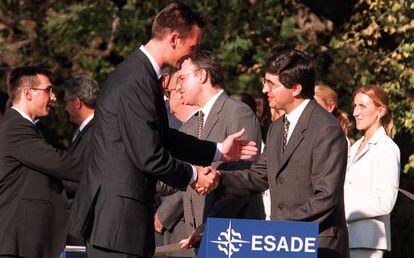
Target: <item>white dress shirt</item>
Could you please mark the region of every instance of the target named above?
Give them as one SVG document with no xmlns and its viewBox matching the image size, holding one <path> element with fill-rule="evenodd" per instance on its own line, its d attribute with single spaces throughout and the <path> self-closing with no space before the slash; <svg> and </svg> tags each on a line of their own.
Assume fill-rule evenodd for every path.
<svg viewBox="0 0 414 258">
<path fill-rule="evenodd" d="M 310 99 L 305 99 L 303 102 L 292 111 L 288 114 L 286 114 L 287 119 L 289 122 L 289 126 L 287 138 L 287 142 L 288 142 L 300 117 L 307 105 L 310 101 Z"/>
<path fill-rule="evenodd" d="M 13 106 L 14 107 L 10 107 L 15 110 L 19 113 L 20 113 L 21 116 L 29 121 L 33 124 L 35 124 L 33 120 L 29 117 L 30 116 L 26 114 L 26 113 L 19 109 Z"/>
<path fill-rule="evenodd" d="M 368 141 L 365 146 L 357 156 L 356 154 L 364 138 L 360 139 L 351 147 L 348 158 L 348 166 L 345 180 L 344 189 L 345 215 L 348 226 L 350 248 L 365 248 L 391 250 L 390 218 L 390 214 L 395 204 L 398 192 L 399 182 L 400 160 L 400 151 L 398 147 L 391 138 L 387 136 L 383 127 L 380 127 Z"/>
<path fill-rule="evenodd" d="M 208 117 L 209 114 L 214 104 L 219 97 L 224 91 L 225 90 L 219 90 L 213 97 L 209 99 L 207 103 L 201 108 L 201 110 L 204 114 L 204 118 L 203 125 L 204 126 Z"/>
</svg>

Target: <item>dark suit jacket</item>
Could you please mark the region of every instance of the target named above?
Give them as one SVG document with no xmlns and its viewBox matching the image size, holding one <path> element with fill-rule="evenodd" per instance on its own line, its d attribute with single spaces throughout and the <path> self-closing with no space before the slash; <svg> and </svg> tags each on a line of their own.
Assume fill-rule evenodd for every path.
<svg viewBox="0 0 414 258">
<path fill-rule="evenodd" d="M 183 192 L 179 191 L 175 192 L 176 189 L 168 187 L 160 182 L 157 182 L 157 193 L 162 192 L 161 195 L 168 195 L 163 197 L 161 203 L 157 209 L 158 218 L 165 229 L 165 231 L 163 234 L 163 243 L 164 245 L 176 243 L 188 237 L 188 236 L 184 219 L 183 196 Z M 191 119 L 189 119 L 180 126 L 179 131 L 193 131 L 197 130 L 197 123 L 193 123 Z M 167 256 L 190 257 L 194 256 L 193 250 L 181 250 L 181 251 L 166 254 Z M 171 127 L 171 121 L 169 118 L 170 126 Z"/>
<path fill-rule="evenodd" d="M 72 157 L 65 152 L 59 151 L 48 144 L 39 132 L 37 127 L 13 109 L 9 109 L 0 123 L 0 236 L 0 255 L 5 254 L 26 257 L 55 258 L 64 247 L 65 243 L 69 213 L 69 206 L 63 186 L 62 179 L 74 181 L 79 180 L 80 174 L 80 160 Z"/>
<path fill-rule="evenodd" d="M 68 154 L 79 156 L 82 160 L 82 168 L 86 168 L 87 158 L 89 154 L 90 146 L 90 141 L 92 133 L 93 123 L 93 118 L 79 133 L 74 140 L 70 145 L 67 150 Z M 68 198 L 73 199 L 79 184 L 77 182 L 73 182 L 64 180 L 63 182 Z"/>
<path fill-rule="evenodd" d="M 259 194 L 248 197 L 225 199 L 227 200 L 216 200 L 214 192 L 209 194 L 205 197 L 199 196 L 191 187 L 183 194 L 183 199 L 185 222 L 188 237 L 194 230 L 193 219 L 190 200 L 192 200 L 194 205 L 196 222 L 197 226 L 201 225 L 207 217 L 231 218 L 260 219 L 264 219 L 264 210 L 262 196 Z M 255 141 L 260 149 L 261 137 L 260 125 L 256 116 L 248 106 L 241 102 L 229 97 L 224 91 L 217 99 L 213 105 L 207 118 L 200 139 L 222 142 L 228 136 L 238 131 L 244 127 L 246 131 L 242 138 Z M 238 161 L 234 162 L 224 162 L 218 161 L 211 164 L 214 168 L 231 170 L 248 168 L 251 162 Z M 184 128 L 183 132 L 196 135 L 198 130 L 191 131 L 192 128 Z M 197 124 L 197 117 L 193 116 L 188 123 Z"/>
<path fill-rule="evenodd" d="M 197 164 L 206 165 L 213 160 L 216 144 L 198 141 L 195 137 L 187 136 L 175 130 L 169 130 L 167 115 L 161 89 L 155 72 L 149 60 L 140 49 L 136 49 L 122 62 L 106 81 L 98 99 L 94 118 L 94 122 L 88 166 L 86 173 L 82 176 L 72 211 L 72 225 L 70 233 L 75 236 L 84 235 L 91 244 L 121 252 L 144 256 L 152 255 L 154 250 L 153 205 L 153 198 L 156 180 L 160 180 L 174 187 L 184 189 L 188 184 L 192 175 L 192 168 L 184 160 Z"/>
<path fill-rule="evenodd" d="M 283 125 L 282 118 L 274 122 L 270 127 L 264 152 L 256 163 L 248 170 L 233 172 L 223 172 L 221 185 L 218 190 L 222 196 L 238 196 L 261 192 L 270 187 L 271 201 L 271 216 L 273 220 L 301 221 L 319 222 L 319 257 L 348 257 L 348 238 L 344 215 L 343 187 L 347 158 L 347 143 L 343 131 L 333 116 L 318 105 L 315 100 L 311 100 L 304 110 L 290 138 L 285 151 L 282 154 L 282 143 Z"/>
</svg>

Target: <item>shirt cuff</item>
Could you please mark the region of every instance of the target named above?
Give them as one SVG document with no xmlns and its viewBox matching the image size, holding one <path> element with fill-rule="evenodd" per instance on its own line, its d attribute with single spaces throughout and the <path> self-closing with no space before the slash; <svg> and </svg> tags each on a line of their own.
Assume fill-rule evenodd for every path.
<svg viewBox="0 0 414 258">
<path fill-rule="evenodd" d="M 222 143 L 217 143 L 216 150 L 214 157 L 214 160 L 212 161 L 220 161 L 222 156 Z"/>
<path fill-rule="evenodd" d="M 189 184 L 191 185 L 193 183 L 197 181 L 197 177 L 198 177 L 197 171 L 195 167 L 196 166 L 191 165 L 191 166 L 193 173 Z"/>
</svg>

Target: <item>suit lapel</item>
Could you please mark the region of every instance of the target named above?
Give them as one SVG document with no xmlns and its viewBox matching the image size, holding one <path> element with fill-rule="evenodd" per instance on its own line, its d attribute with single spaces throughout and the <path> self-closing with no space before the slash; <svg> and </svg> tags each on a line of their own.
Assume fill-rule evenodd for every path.
<svg viewBox="0 0 414 258">
<path fill-rule="evenodd" d="M 277 171 L 277 176 L 281 171 L 282 169 L 303 139 L 304 139 L 304 133 L 308 127 L 311 116 L 312 113 L 315 107 L 316 103 L 315 101 L 311 100 L 305 108 L 303 112 L 299 118 L 298 122 L 295 127 L 293 132 L 287 144 L 286 148 L 284 152 L 282 152 L 281 158 Z M 278 137 L 281 138 L 283 137 Z"/>
<path fill-rule="evenodd" d="M 213 105 L 210 111 L 204 126 L 202 134 L 200 138 L 204 140 L 207 139 L 218 120 L 220 116 L 219 115 L 223 108 L 225 101 L 230 97 L 224 92 L 222 92 L 222 93 L 217 99 Z"/>
<path fill-rule="evenodd" d="M 70 145 L 67 150 L 70 153 L 72 153 L 76 148 L 83 136 L 90 128 L 93 122 L 93 120 L 91 120 L 83 129 L 83 130 L 79 132 L 79 133 L 72 143 Z"/>
</svg>

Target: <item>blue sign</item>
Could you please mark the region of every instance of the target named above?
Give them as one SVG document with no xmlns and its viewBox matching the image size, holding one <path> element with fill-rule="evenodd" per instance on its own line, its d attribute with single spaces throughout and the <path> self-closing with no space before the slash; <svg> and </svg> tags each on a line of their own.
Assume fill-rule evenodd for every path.
<svg viewBox="0 0 414 258">
<path fill-rule="evenodd" d="M 318 236 L 318 223 L 300 222 L 288 222 L 274 221 L 235 219 L 222 219 L 208 218 L 207 221 L 197 258 L 262 258 L 273 257 L 288 258 L 317 258 Z"/>
</svg>

